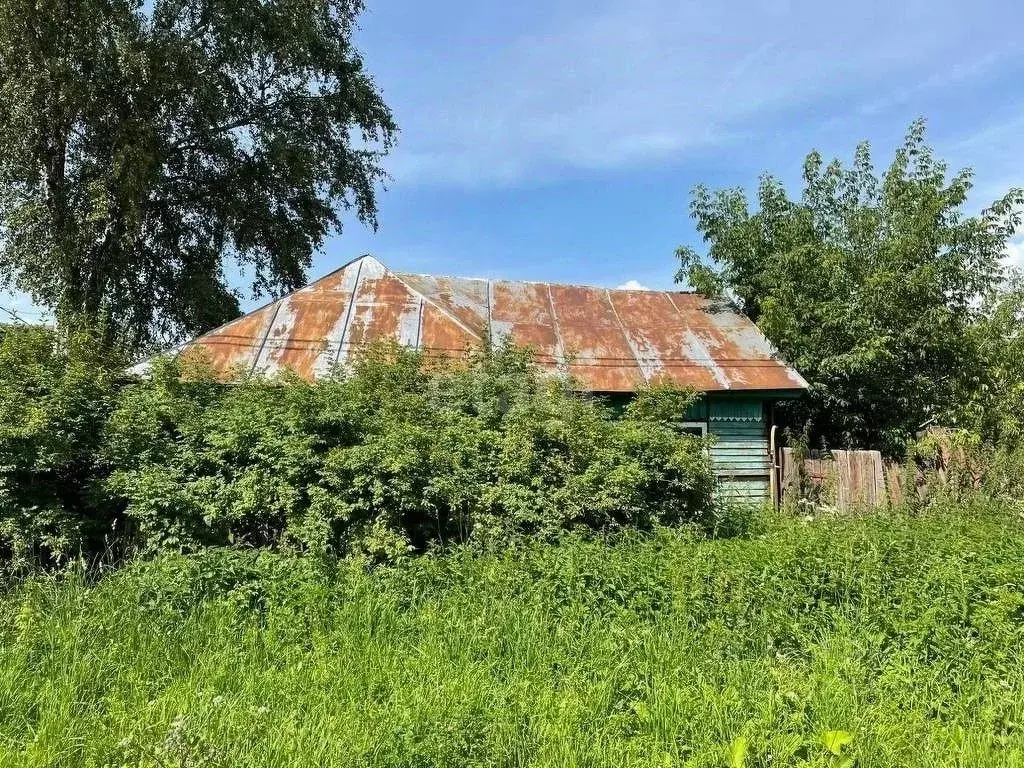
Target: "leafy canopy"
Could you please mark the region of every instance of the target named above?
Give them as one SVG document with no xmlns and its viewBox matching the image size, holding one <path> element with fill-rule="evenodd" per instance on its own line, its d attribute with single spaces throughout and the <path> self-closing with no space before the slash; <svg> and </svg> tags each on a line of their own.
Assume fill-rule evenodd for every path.
<svg viewBox="0 0 1024 768">
<path fill-rule="evenodd" d="M 0 201 L 0 265 L 6 284 L 27 292 L 38 303 L 55 309 L 59 320 L 105 318 L 130 346 L 196 333 L 238 314 L 238 296 L 227 286 L 226 267 L 250 275 L 256 295 L 302 285 L 312 252 L 331 231 L 341 231 L 341 211 L 353 208 L 360 219 L 374 224 L 381 153 L 389 148 L 397 128 L 351 40 L 362 0 L 93 0 L 0 0 Z"/>
<path fill-rule="evenodd" d="M 971 345 L 979 352 L 982 365 L 965 396 L 961 411 L 960 426 L 1010 449 L 1024 446 L 1024 275 L 1014 270 L 999 290 L 988 296 L 982 306 L 982 318 L 972 329 Z"/>
<path fill-rule="evenodd" d="M 812 420 L 817 434 L 833 446 L 877 447 L 898 453 L 917 428 L 929 419 L 955 414 L 983 368 L 972 328 L 984 316 L 985 302 L 1003 280 L 1001 257 L 1019 222 L 1024 192 L 1015 188 L 976 216 L 964 211 L 973 176 L 968 169 L 947 178 L 947 167 L 927 145 L 923 120 L 913 123 L 885 174 L 877 175 L 867 143 L 858 145 L 850 168 L 835 160 L 825 166 L 819 153 L 811 151 L 804 163 L 801 199 L 790 199 L 781 181 L 767 174 L 761 178 L 754 212 L 740 188 L 712 192 L 700 185 L 695 191 L 690 209 L 709 249 L 704 257 L 689 246 L 677 250 L 681 265 L 677 277 L 702 292 L 729 295 L 812 385 L 809 397 L 794 406 L 794 420 Z"/>
</svg>

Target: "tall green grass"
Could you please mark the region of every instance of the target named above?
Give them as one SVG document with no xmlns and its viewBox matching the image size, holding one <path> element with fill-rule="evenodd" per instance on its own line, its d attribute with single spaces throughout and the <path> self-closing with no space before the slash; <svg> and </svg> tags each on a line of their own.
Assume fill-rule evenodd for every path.
<svg viewBox="0 0 1024 768">
<path fill-rule="evenodd" d="M 0 766 L 886 766 L 983 766 L 1024 764 L 1024 526 L 1008 514 L 977 510 L 920 517 L 776 522 L 757 537 L 713 541 L 674 532 L 608 543 L 575 539 L 487 556 L 456 553 L 369 572 L 354 562 L 334 565 L 264 553 L 219 551 L 136 564 L 89 586 L 79 577 L 46 577 L 11 585 L 0 599 Z"/>
</svg>

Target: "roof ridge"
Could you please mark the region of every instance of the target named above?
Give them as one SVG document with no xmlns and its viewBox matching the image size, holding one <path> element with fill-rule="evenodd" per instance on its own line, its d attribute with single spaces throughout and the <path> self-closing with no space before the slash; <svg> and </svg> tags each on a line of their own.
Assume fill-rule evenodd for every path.
<svg viewBox="0 0 1024 768">
<path fill-rule="evenodd" d="M 646 288 L 638 289 L 615 287 L 611 288 L 595 284 L 537 280 L 519 280 L 507 278 L 479 277 L 473 277 L 454 275 L 441 275 L 433 273 L 391 270 L 387 268 L 397 276 L 404 275 L 416 277 L 427 277 L 437 279 L 462 280 L 484 282 L 490 285 L 495 282 L 562 287 L 586 288 L 595 290 L 628 293 L 676 294 L 699 296 L 710 299 L 712 297 L 694 290 L 671 290 Z"/>
<path fill-rule="evenodd" d="M 396 279 L 408 290 L 422 301 L 432 306 L 470 335 L 479 341 L 483 341 L 485 337 L 478 331 L 471 328 L 447 308 L 411 285 L 404 279 L 402 275 L 425 277 L 436 279 L 440 277 L 448 277 L 427 274 L 419 275 L 412 273 L 404 273 L 393 270 L 373 256 L 369 256 L 382 266 L 385 272 L 390 274 Z M 487 283 L 489 291 L 490 280 L 479 279 Z M 491 333 L 489 325 L 486 329 L 486 334 Z M 452 278 L 447 279 L 473 279 L 471 278 Z"/>
<path fill-rule="evenodd" d="M 388 270 L 386 266 L 371 254 L 364 254 L 346 262 L 337 268 L 306 284 L 290 291 L 219 325 L 191 339 L 187 342 L 183 342 L 181 346 L 193 343 L 217 332 L 236 322 L 256 314 L 300 292 L 310 288 L 341 272 L 353 264 L 366 259 L 371 259 L 380 265 L 383 269 Z"/>
</svg>

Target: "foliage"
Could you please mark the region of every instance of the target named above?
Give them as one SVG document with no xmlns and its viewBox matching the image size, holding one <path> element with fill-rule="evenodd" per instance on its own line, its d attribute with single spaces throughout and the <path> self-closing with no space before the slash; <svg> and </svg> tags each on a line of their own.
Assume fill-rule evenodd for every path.
<svg viewBox="0 0 1024 768">
<path fill-rule="evenodd" d="M 564 383 L 543 376 L 532 366 L 528 353 L 510 346 L 474 353 L 460 364 L 429 364 L 418 354 L 390 344 L 372 348 L 347 375 L 312 385 L 292 378 L 270 383 L 247 379 L 226 387 L 194 371 L 184 379 L 176 364 L 164 363 L 150 379 L 127 387 L 107 427 L 104 456 L 112 471 L 106 490 L 122 499 L 147 548 L 187 549 L 231 542 L 284 545 L 338 555 L 359 552 L 387 560 L 449 542 L 505 543 L 523 534 L 548 538 L 578 528 L 599 530 L 700 520 L 709 510 L 713 479 L 701 440 L 679 433 L 649 414 L 630 411 L 621 421 L 595 400 L 570 391 Z M 693 397 L 673 391 L 671 396 L 685 406 Z M 647 398 L 671 397 L 653 392 Z"/>
<path fill-rule="evenodd" d="M 962 403 L 953 422 L 963 428 L 968 429 L 1006 450 L 1024 449 L 1024 329 L 1024 275 L 1014 271 L 1002 286 L 987 297 L 982 305 L 982 316 L 972 329 L 971 346 L 977 350 L 981 362 L 961 399 Z"/>
<path fill-rule="evenodd" d="M 1000 283 L 1002 253 L 1019 223 L 1024 191 L 1015 188 L 976 217 L 963 212 L 971 185 L 971 171 L 962 171 L 947 179 L 947 167 L 927 146 L 923 120 L 912 124 L 891 165 L 880 178 L 876 173 L 867 143 L 859 145 L 850 168 L 836 160 L 825 166 L 817 151 L 807 155 L 800 201 L 791 200 L 780 180 L 763 175 L 757 193 L 758 210 L 751 211 L 744 191 L 696 189 L 691 208 L 708 247 L 707 259 L 686 246 L 677 251 L 682 265 L 678 276 L 703 292 L 726 293 L 810 382 L 811 392 L 792 415 L 794 425 L 812 418 L 816 430 L 832 447 L 869 447 L 899 456 L 920 425 L 933 418 L 955 414 L 985 364 L 972 327 L 983 315 L 982 303 Z"/>
<path fill-rule="evenodd" d="M 788 510 L 812 509 L 820 504 L 823 496 L 827 491 L 809 475 L 807 462 L 811 455 L 809 430 L 811 425 L 806 424 L 804 430 L 798 433 L 791 429 L 784 430 L 787 445 L 792 449 L 791 461 L 794 471 L 794 477 L 783 489 L 782 505 Z"/>
<path fill-rule="evenodd" d="M 7 562 L 18 568 L 37 563 L 59 563 L 83 551 L 97 551 L 116 518 L 110 506 L 101 503 L 93 496 L 94 458 L 99 449 L 104 421 L 114 406 L 117 384 L 111 361 L 102 354 L 92 335 L 79 332 L 62 343 L 44 327 L 7 326 L 0 329 L 0 528 L 0 564 Z"/>
<path fill-rule="evenodd" d="M 970 501 L 992 501 L 1024 513 L 1024 444 L 1007 440 L 995 443 L 982 440 L 977 433 L 967 430 L 934 429 L 929 431 L 911 445 L 908 454 L 909 482 L 904 479 L 904 485 L 915 492 L 905 494 L 904 504 L 912 508 L 951 504 L 960 504 Z"/>
<path fill-rule="evenodd" d="M 375 221 L 375 186 L 382 178 L 380 151 L 390 147 L 396 128 L 351 39 L 363 0 L 76 0 L 0 0 L 0 265 L 5 281 L 30 294 L 35 302 L 55 309 L 60 323 L 83 314 L 91 325 L 103 317 L 109 333 L 131 346 L 206 330 L 238 314 L 238 300 L 225 284 L 225 256 L 251 275 L 255 293 L 294 288 L 303 283 L 312 250 L 341 225 L 340 210 L 354 208 L 361 220 Z"/>
<path fill-rule="evenodd" d="M 372 346 L 352 368 L 316 385 L 289 376 L 222 383 L 196 360 L 188 368 L 165 359 L 148 379 L 133 379 L 85 332 L 66 338 L 43 328 L 6 328 L 0 342 L 0 530 L 0 565 L 17 570 L 36 565 L 59 565 L 74 557 L 120 556 L 140 549 L 188 550 L 231 543 L 289 548 L 336 556 L 354 554 L 391 561 L 434 547 L 469 541 L 485 547 L 502 546 L 519 537 L 551 538 L 575 529 L 604 530 L 698 521 L 722 535 L 746 527 L 746 519 L 725 517 L 710 503 L 714 480 L 702 440 L 675 431 L 669 404 L 685 409 L 695 395 L 674 389 L 651 389 L 620 419 L 598 401 L 538 372 L 528 352 L 511 346 L 477 351 L 464 360 L 438 363 L 393 345 Z"/>
<path fill-rule="evenodd" d="M 700 540 L 681 530 L 619 536 L 607 541 L 569 537 L 556 546 L 530 545 L 484 555 L 462 550 L 381 569 L 257 551 L 207 550 L 192 556 L 166 555 L 130 566 L 89 587 L 77 576 L 32 578 L 0 595 L 0 764 L 24 766 L 438 766 L 553 765 L 624 766 L 852 766 L 862 768 L 1013 765 L 1024 763 L 1024 661 L 1024 535 L 1018 519 L 995 507 L 800 523 L 783 519 L 755 538 Z"/>
</svg>

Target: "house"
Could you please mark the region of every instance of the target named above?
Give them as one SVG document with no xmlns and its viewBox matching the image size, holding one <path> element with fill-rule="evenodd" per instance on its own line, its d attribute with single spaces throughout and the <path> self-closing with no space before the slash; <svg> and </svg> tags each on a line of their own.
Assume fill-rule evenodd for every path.
<svg viewBox="0 0 1024 768">
<path fill-rule="evenodd" d="M 269 375 L 287 368 L 310 380 L 327 374 L 362 345 L 387 338 L 430 354 L 457 355 L 489 338 L 507 338 L 534 349 L 538 365 L 568 375 L 590 392 L 622 400 L 648 382 L 668 380 L 705 392 L 705 397 L 683 417 L 687 429 L 714 436 L 713 461 L 727 495 L 757 501 L 769 499 L 772 460 L 769 448 L 773 402 L 800 396 L 808 387 L 804 379 L 781 360 L 755 325 L 726 302 L 687 292 L 612 290 L 587 286 L 430 276 L 397 272 L 366 255 L 299 290 L 177 348 L 176 355 L 199 349 L 217 370 Z"/>
</svg>

